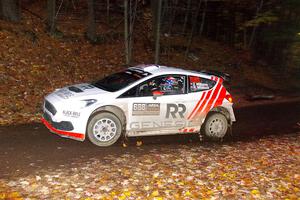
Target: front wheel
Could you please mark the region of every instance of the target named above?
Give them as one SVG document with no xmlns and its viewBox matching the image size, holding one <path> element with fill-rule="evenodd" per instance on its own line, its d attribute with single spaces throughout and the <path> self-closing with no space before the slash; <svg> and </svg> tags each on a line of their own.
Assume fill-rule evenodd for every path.
<svg viewBox="0 0 300 200">
<path fill-rule="evenodd" d="M 212 139 L 221 139 L 226 135 L 228 128 L 228 122 L 226 118 L 223 114 L 215 112 L 211 112 L 207 117 L 204 124 L 204 128 L 203 128 L 205 136 L 206 136 Z"/>
<path fill-rule="evenodd" d="M 122 130 L 122 126 L 120 121 L 118 117 L 117 118 L 114 114 L 107 112 L 101 112 L 93 115 L 89 121 L 87 129 L 87 134 L 90 141 L 94 144 L 98 146 L 104 147 L 109 146 L 113 144 L 118 140 L 121 135 Z"/>
</svg>

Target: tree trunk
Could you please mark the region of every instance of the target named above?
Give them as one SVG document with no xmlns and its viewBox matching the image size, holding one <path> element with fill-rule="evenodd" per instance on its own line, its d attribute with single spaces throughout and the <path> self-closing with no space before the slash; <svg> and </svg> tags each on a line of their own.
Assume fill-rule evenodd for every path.
<svg viewBox="0 0 300 200">
<path fill-rule="evenodd" d="M 174 10 L 170 18 L 169 26 L 168 31 L 169 29 L 168 34 L 170 35 L 172 30 L 173 24 L 176 17 L 176 10 L 178 9 L 174 9 Z M 176 8 L 178 4 L 178 0 L 175 0 L 174 5 Z"/>
<path fill-rule="evenodd" d="M 11 21 L 16 22 L 20 21 L 21 16 L 20 11 L 20 4 L 19 0 L 2 0 L 0 1 L 1 5 L 1 14 L 4 20 L 5 19 Z"/>
<path fill-rule="evenodd" d="M 187 57 L 189 52 L 193 39 L 194 33 L 196 26 L 198 17 L 202 2 L 202 0 L 200 0 L 200 1 L 197 8 L 195 15 L 193 19 L 192 29 L 189 37 L 187 46 L 185 54 L 185 60 Z"/>
<path fill-rule="evenodd" d="M 128 20 L 128 1 L 126 0 L 124 0 L 124 31 L 125 49 L 126 65 L 129 65 L 131 61 L 129 50 L 129 37 Z"/>
<path fill-rule="evenodd" d="M 156 39 L 156 30 L 157 20 L 158 4 L 158 0 L 151 0 L 151 6 L 152 22 L 152 27 L 154 42 Z"/>
<path fill-rule="evenodd" d="M 234 7 L 230 9 L 230 23 L 229 28 L 230 26 L 229 35 L 229 44 L 233 47 L 235 46 L 236 40 L 235 36 L 236 32 L 236 10 L 235 5 Z"/>
<path fill-rule="evenodd" d="M 205 22 L 206 14 L 207 4 L 207 0 L 205 0 L 205 5 L 202 13 L 201 22 L 199 33 L 200 38 L 201 37 L 203 32 Z"/>
<path fill-rule="evenodd" d="M 161 14 L 162 0 L 158 0 L 157 13 L 156 19 L 157 19 L 156 27 L 155 46 L 155 64 L 158 64 L 159 62 L 160 46 L 160 28 Z"/>
<path fill-rule="evenodd" d="M 254 39 L 256 32 L 257 26 L 254 26 L 252 30 L 252 31 L 249 42 L 248 47 L 251 48 L 254 41 Z M 256 14 L 255 18 L 257 18 L 260 13 L 261 10 L 263 6 L 264 2 L 265 1 L 261 0 L 259 6 L 257 7 Z"/>
<path fill-rule="evenodd" d="M 131 64 L 132 53 L 132 49 L 133 33 L 134 18 L 133 9 L 133 0 L 129 0 L 129 27 L 128 44 L 128 53 L 130 62 Z"/>
<path fill-rule="evenodd" d="M 87 37 L 88 39 L 93 42 L 96 42 L 96 30 L 95 13 L 95 4 L 94 0 L 88 0 L 88 20 Z"/>
<path fill-rule="evenodd" d="M 247 49 L 247 30 L 245 27 L 243 30 L 243 43 L 244 49 Z"/>
<path fill-rule="evenodd" d="M 107 12 L 106 15 L 107 13 L 107 20 L 109 24 L 110 20 L 110 0 L 107 0 L 107 4 L 106 8 Z"/>
<path fill-rule="evenodd" d="M 188 0 L 187 5 L 187 9 L 185 15 L 183 29 L 183 35 L 185 32 L 187 23 L 189 14 L 190 13 L 191 1 L 192 0 Z"/>
<path fill-rule="evenodd" d="M 56 0 L 47 0 L 47 30 L 48 30 L 50 34 L 54 34 L 56 30 L 56 18 L 55 14 L 56 10 Z"/>
</svg>

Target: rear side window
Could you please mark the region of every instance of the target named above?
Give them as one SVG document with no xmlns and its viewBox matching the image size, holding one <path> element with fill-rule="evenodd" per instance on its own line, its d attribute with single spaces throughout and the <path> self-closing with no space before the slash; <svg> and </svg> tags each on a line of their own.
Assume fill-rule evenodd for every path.
<svg viewBox="0 0 300 200">
<path fill-rule="evenodd" d="M 200 77 L 196 76 L 189 76 L 189 92 L 198 92 L 208 90 L 212 88 L 216 83 L 215 81 Z"/>
</svg>

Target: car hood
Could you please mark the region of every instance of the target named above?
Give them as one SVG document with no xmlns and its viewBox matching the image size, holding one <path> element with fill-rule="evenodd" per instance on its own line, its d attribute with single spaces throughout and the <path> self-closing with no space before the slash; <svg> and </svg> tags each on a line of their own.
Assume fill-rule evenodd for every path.
<svg viewBox="0 0 300 200">
<path fill-rule="evenodd" d="M 84 84 L 78 84 L 69 86 L 59 89 L 58 89 L 54 92 L 55 96 L 59 97 L 61 99 L 72 99 L 77 98 L 75 99 L 90 98 L 97 97 L 97 96 L 102 94 L 106 94 L 110 93 L 110 92 L 100 89 L 92 85 L 87 83 L 82 83 Z"/>
</svg>

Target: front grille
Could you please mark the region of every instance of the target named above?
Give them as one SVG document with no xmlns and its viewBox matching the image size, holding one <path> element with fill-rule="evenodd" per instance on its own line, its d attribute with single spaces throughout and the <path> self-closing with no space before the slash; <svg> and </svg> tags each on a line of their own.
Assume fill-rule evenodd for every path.
<svg viewBox="0 0 300 200">
<path fill-rule="evenodd" d="M 55 108 L 49 101 L 45 100 L 45 107 L 51 114 L 52 112 L 53 117 L 56 113 L 57 111 Z"/>
</svg>

